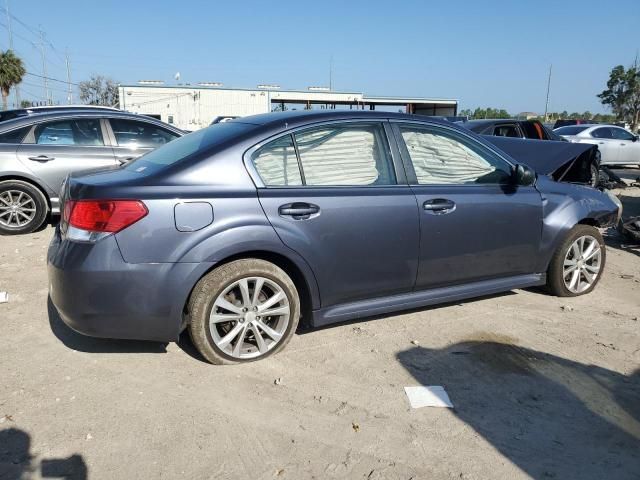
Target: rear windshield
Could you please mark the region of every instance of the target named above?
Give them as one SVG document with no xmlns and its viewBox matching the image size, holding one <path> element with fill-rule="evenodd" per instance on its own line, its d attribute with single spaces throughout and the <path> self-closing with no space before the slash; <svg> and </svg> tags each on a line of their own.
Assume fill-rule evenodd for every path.
<svg viewBox="0 0 640 480">
<path fill-rule="evenodd" d="M 555 133 L 559 135 L 576 135 L 590 127 L 586 126 L 565 126 L 555 129 L 554 132 Z"/>
<path fill-rule="evenodd" d="M 172 141 L 157 149 L 150 152 L 127 164 L 124 168 L 130 170 L 140 173 L 150 173 L 183 160 L 200 151 L 232 139 L 255 127 L 254 125 L 226 122 L 228 123 L 220 123 L 194 132 Z"/>
</svg>

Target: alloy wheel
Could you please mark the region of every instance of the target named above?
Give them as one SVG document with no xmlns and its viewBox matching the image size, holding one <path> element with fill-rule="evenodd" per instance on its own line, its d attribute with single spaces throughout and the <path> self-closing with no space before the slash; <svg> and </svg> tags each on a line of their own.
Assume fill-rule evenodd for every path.
<svg viewBox="0 0 640 480">
<path fill-rule="evenodd" d="M 284 336 L 288 326 L 291 310 L 286 293 L 276 282 L 264 277 L 247 277 L 233 282 L 222 291 L 215 300 L 209 316 L 209 330 L 214 343 L 224 354 L 239 360 L 256 358 L 265 354 L 275 347 Z"/>
<path fill-rule="evenodd" d="M 601 269 L 602 257 L 602 249 L 597 239 L 592 236 L 582 236 L 575 240 L 568 250 L 565 256 L 563 266 L 563 280 L 566 288 L 573 293 L 580 293 L 590 288 L 594 283 Z"/>
<path fill-rule="evenodd" d="M 26 192 L 18 190 L 6 190 L 0 193 L 0 225 L 10 228 L 21 228 L 31 223 L 36 215 L 36 204 L 33 198 Z"/>
</svg>

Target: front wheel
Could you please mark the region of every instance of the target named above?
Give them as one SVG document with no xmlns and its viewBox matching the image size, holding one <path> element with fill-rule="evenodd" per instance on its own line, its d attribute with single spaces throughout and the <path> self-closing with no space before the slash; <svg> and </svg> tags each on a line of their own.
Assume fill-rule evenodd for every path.
<svg viewBox="0 0 640 480">
<path fill-rule="evenodd" d="M 595 227 L 587 225 L 576 225 L 567 235 L 552 257 L 547 274 L 547 286 L 551 293 L 557 296 L 566 297 L 582 295 L 592 291 L 602 275 L 605 264 L 606 256 L 605 244 L 600 233 Z"/>
<path fill-rule="evenodd" d="M 231 364 L 259 360 L 275 353 L 284 348 L 295 332 L 300 317 L 300 303 L 297 290 L 289 276 L 281 269 L 272 263 L 258 259 L 241 259 L 218 267 L 200 280 L 194 289 L 189 301 L 189 331 L 194 344 L 201 354 L 210 362 L 216 364 Z"/>
</svg>

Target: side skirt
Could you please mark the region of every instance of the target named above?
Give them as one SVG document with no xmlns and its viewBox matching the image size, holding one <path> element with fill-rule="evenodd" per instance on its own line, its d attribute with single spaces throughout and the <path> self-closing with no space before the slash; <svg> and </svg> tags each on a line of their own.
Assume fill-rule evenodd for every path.
<svg viewBox="0 0 640 480">
<path fill-rule="evenodd" d="M 542 285 L 546 283 L 546 274 L 528 274 L 495 279 L 480 281 L 458 286 L 451 286 L 359 301 L 323 308 L 313 311 L 312 325 L 318 327 L 354 319 L 425 306 L 461 300 L 476 297 L 494 294 L 515 289 Z"/>
</svg>

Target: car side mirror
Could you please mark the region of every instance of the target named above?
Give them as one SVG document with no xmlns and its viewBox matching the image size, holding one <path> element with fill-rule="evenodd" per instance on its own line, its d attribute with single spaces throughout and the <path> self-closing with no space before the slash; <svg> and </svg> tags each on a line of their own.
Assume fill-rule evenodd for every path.
<svg viewBox="0 0 640 480">
<path fill-rule="evenodd" d="M 514 175 L 514 179 L 516 184 L 522 186 L 529 186 L 534 184 L 536 179 L 536 174 L 534 170 L 527 166 L 522 164 L 518 164 L 515 168 Z"/>
</svg>

